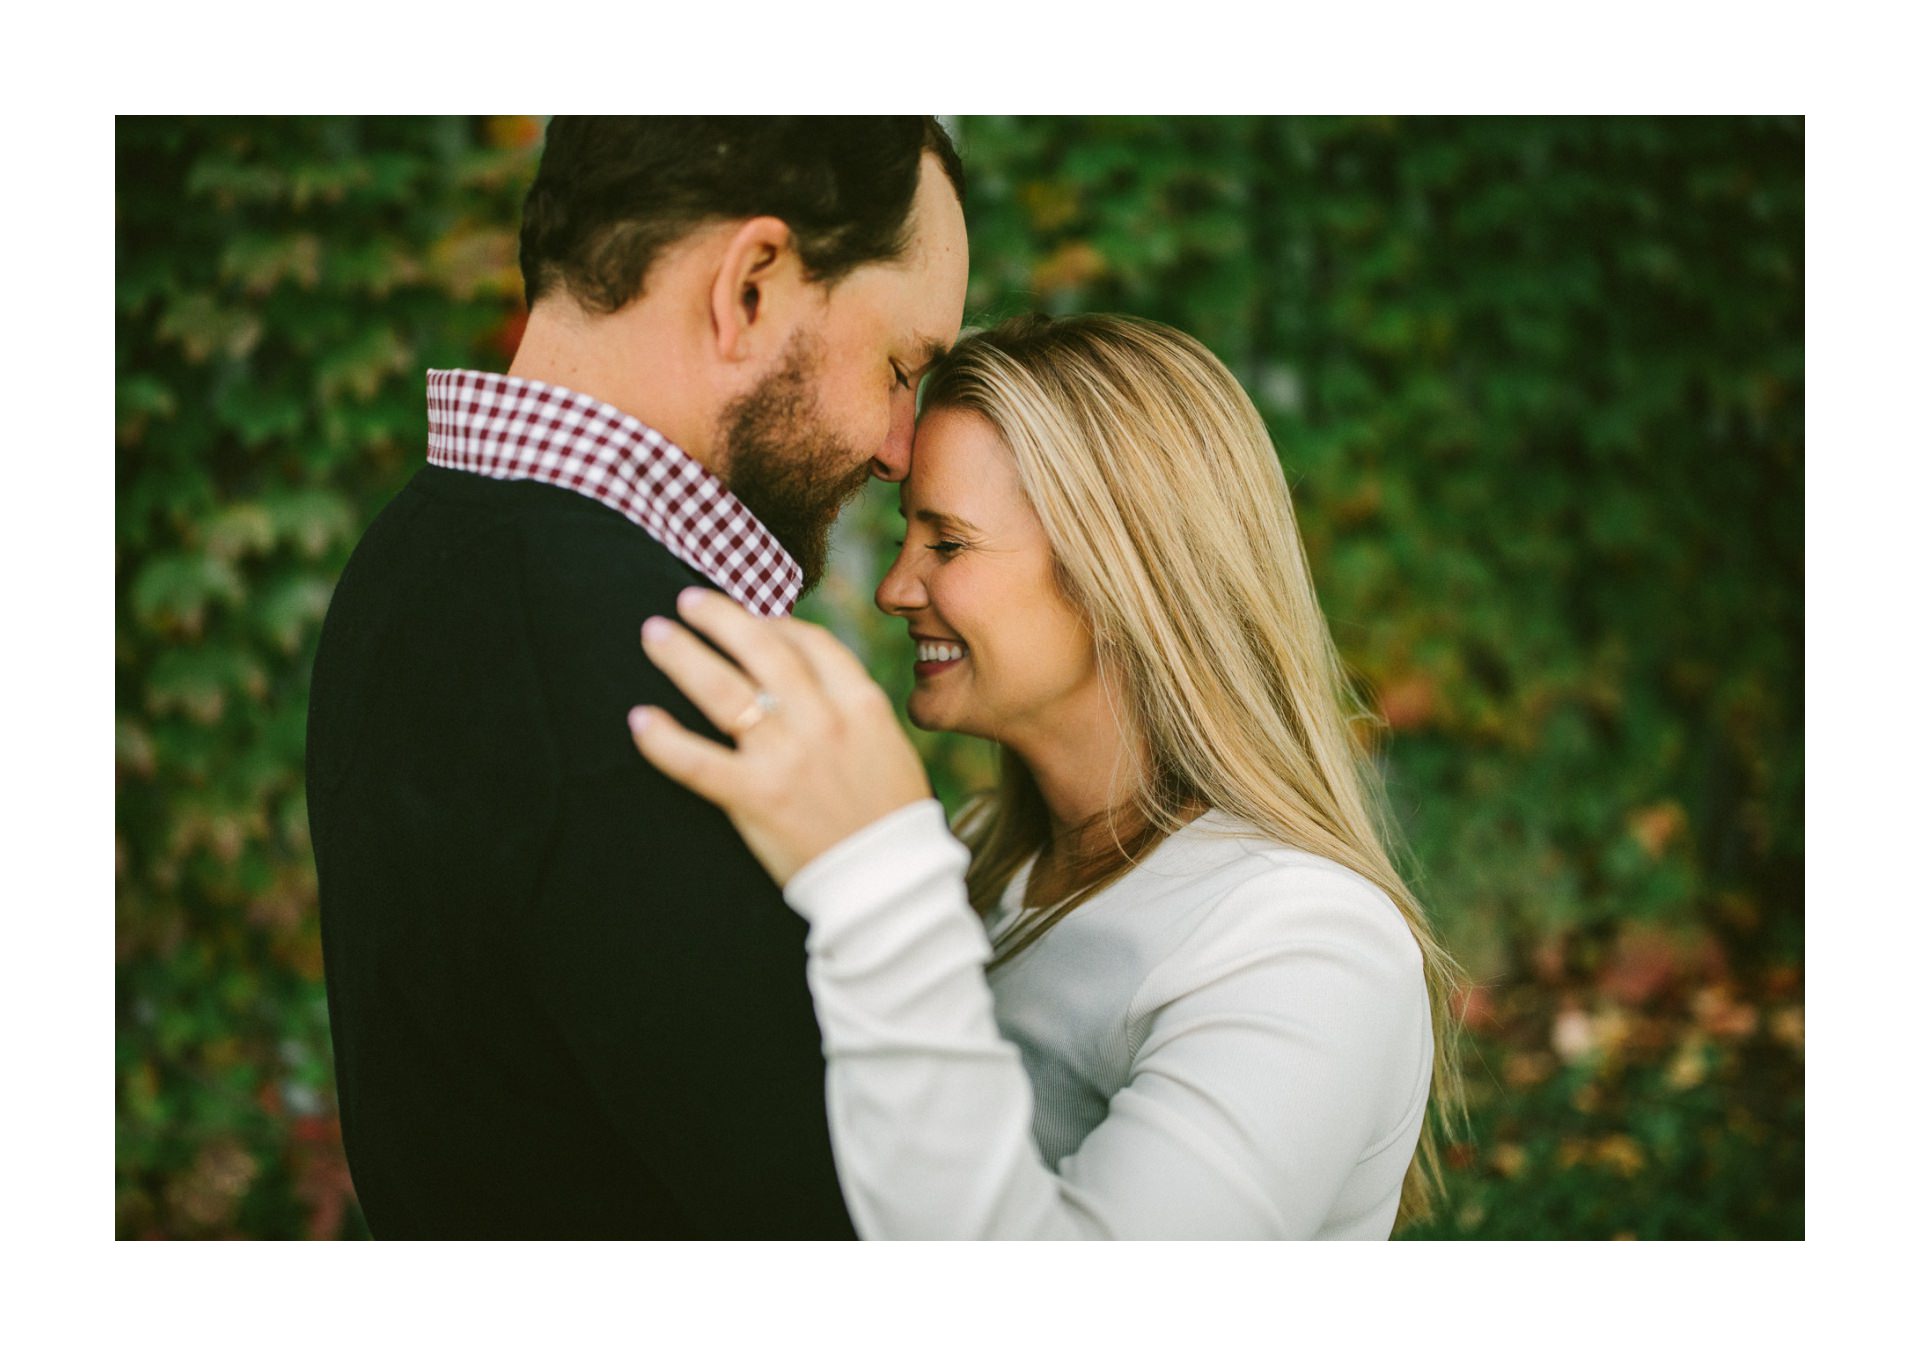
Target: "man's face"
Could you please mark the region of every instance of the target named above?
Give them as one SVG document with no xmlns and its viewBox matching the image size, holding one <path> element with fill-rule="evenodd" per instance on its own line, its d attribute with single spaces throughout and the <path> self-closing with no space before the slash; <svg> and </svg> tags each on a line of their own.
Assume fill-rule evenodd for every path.
<svg viewBox="0 0 1920 1356">
<path fill-rule="evenodd" d="M 809 590 L 821 574 L 831 522 L 870 474 L 892 482 L 904 479 L 910 463 L 917 387 L 925 369 L 957 336 L 964 306 L 968 257 L 964 217 L 951 184 L 935 157 L 923 155 L 909 247 L 899 260 L 860 267 L 826 292 L 817 317 L 796 331 L 775 371 L 722 412 L 721 435 L 730 490 L 775 534 L 800 566 Z"/>
<path fill-rule="evenodd" d="M 817 584 L 825 564 L 830 528 L 843 506 L 866 482 L 870 465 L 857 448 L 837 432 L 821 410 L 819 400 L 824 345 L 815 332 L 796 333 L 779 368 L 748 393 L 730 403 L 722 415 L 722 434 L 729 461 L 728 487 L 794 558 L 803 575 L 803 595 Z"/>
</svg>

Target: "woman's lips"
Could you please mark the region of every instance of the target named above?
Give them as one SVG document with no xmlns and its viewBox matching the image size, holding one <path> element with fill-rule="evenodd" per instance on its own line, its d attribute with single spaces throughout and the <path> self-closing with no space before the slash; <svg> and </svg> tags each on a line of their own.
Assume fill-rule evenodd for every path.
<svg viewBox="0 0 1920 1356">
<path fill-rule="evenodd" d="M 917 677 L 926 677 L 955 667 L 966 660 L 968 652 L 964 645 L 953 641 L 915 637 L 917 658 L 913 670 Z"/>
</svg>

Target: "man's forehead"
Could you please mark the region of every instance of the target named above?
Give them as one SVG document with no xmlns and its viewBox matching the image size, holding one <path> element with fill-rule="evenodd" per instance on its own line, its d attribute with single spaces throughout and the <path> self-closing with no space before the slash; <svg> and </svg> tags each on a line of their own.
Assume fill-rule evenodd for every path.
<svg viewBox="0 0 1920 1356">
<path fill-rule="evenodd" d="M 942 281 L 915 271 L 899 260 L 865 266 L 826 298 L 830 308 L 844 296 L 855 323 L 884 336 L 893 356 L 907 367 L 909 374 L 916 377 L 946 355 L 958 335 L 964 302 L 965 276 Z"/>
<path fill-rule="evenodd" d="M 943 348 L 958 332 L 965 299 L 970 251 L 964 212 L 950 178 L 930 152 L 923 157 L 921 179 L 912 213 L 912 237 L 905 261 L 920 305 L 926 307 L 916 328 L 931 335 Z"/>
</svg>

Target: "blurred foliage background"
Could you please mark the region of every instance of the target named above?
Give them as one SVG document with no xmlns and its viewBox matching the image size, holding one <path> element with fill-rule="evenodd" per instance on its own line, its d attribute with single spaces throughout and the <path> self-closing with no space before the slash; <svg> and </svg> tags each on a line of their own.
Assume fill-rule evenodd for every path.
<svg viewBox="0 0 1920 1356">
<path fill-rule="evenodd" d="M 1406 838 L 1413 880 L 1477 981 L 1458 1001 L 1467 1023 L 1473 1133 L 1448 1149 L 1450 1195 L 1441 1216 L 1408 1236 L 1446 1238 L 1791 1238 L 1803 1236 L 1803 123 L 1798 119 L 953 119 L 969 175 L 973 322 L 1029 311 L 1125 310 L 1188 329 L 1230 363 L 1271 423 L 1336 640 L 1389 727 L 1377 750 Z M 334 1115 L 302 762 L 307 676 L 330 589 L 361 530 L 424 458 L 426 367 L 505 368 L 523 323 L 516 258 L 519 203 L 539 154 L 537 118 L 119 120 L 117 140 L 116 772 L 117 1042 L 116 1233 L 121 1237 L 363 1237 Z M 841 521 L 829 580 L 801 606 L 859 648 L 892 692 L 909 689 L 909 650 L 869 601 L 897 533 L 892 490 L 875 485 Z M 914 733 L 950 806 L 993 775 L 992 751 L 974 740 Z"/>
</svg>

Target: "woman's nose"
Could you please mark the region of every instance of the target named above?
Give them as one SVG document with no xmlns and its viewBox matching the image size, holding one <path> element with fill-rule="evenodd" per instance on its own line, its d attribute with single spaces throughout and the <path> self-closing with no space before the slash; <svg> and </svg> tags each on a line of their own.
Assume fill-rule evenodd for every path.
<svg viewBox="0 0 1920 1356">
<path fill-rule="evenodd" d="M 903 547 L 880 581 L 875 594 L 877 608 L 890 615 L 900 616 L 925 604 L 924 588 L 917 575 L 908 564 L 908 550 Z"/>
</svg>

